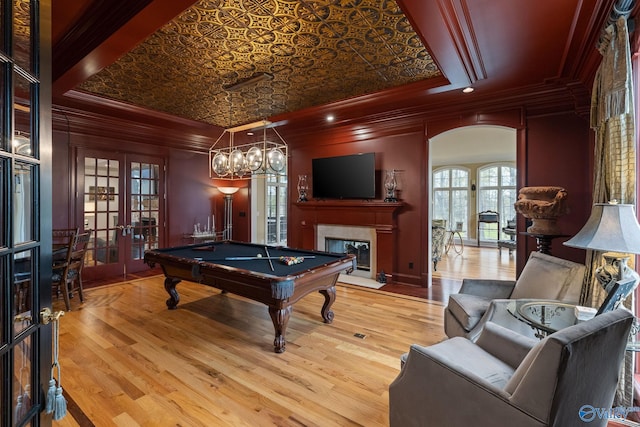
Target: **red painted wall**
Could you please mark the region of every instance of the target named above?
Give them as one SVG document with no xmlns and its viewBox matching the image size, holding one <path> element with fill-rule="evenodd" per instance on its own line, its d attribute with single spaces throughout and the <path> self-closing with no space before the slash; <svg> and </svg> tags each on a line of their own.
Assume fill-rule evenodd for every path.
<svg viewBox="0 0 640 427">
<path fill-rule="evenodd" d="M 593 145 L 593 133 L 589 128 L 588 120 L 572 114 L 559 114 L 553 116 L 533 117 L 527 118 L 527 136 L 528 140 L 526 156 L 527 162 L 526 186 L 540 186 L 551 185 L 564 187 L 567 191 L 570 212 L 557 221 L 563 233 L 572 236 L 582 228 L 590 215 L 592 203 Z M 561 244 L 571 237 L 555 239 L 552 245 L 552 255 L 584 263 L 585 251 L 567 247 Z M 535 243 L 532 238 L 527 238 L 526 242 L 528 250 L 535 250 Z"/>
<path fill-rule="evenodd" d="M 407 123 L 403 128 L 390 131 L 381 126 L 369 125 L 365 134 L 360 125 L 345 129 L 337 129 L 323 133 L 310 133 L 305 137 L 287 141 L 287 135 L 282 135 L 289 145 L 290 161 L 289 169 L 290 177 L 290 200 L 297 200 L 296 184 L 298 175 L 305 174 L 309 176 L 311 186 L 312 158 L 374 152 L 376 157 L 376 171 L 381 171 L 377 186 L 378 198 L 384 198 L 384 193 L 381 188 L 384 170 L 394 169 L 398 171 L 398 196 L 405 204 L 398 215 L 398 231 L 396 247 L 396 263 L 398 270 L 394 275 L 395 279 L 410 283 L 420 284 L 422 267 L 431 258 L 420 249 L 424 238 L 422 234 L 424 210 L 422 203 L 426 196 L 424 184 L 426 176 L 426 147 L 422 121 Z M 299 233 L 301 218 L 301 211 L 293 206 L 289 210 L 289 246 L 302 247 L 302 242 Z M 413 263 L 413 268 L 409 268 L 409 263 Z"/>
<path fill-rule="evenodd" d="M 481 124 L 509 126 L 518 129 L 518 158 L 519 186 L 558 185 L 565 187 L 569 194 L 571 212 L 561 220 L 561 227 L 566 234 L 573 235 L 584 225 L 591 209 L 592 136 L 586 120 L 572 113 L 564 113 L 527 117 L 527 113 L 517 109 L 449 118 L 434 118 L 423 121 L 408 121 L 390 130 L 388 123 L 380 125 L 360 123 L 319 133 L 312 132 L 289 139 L 283 134 L 290 146 L 290 199 L 297 200 L 296 184 L 298 174 L 311 175 L 311 162 L 312 158 L 367 152 L 376 152 L 376 170 L 399 169 L 399 197 L 405 205 L 398 215 L 397 270 L 393 274 L 395 279 L 405 283 L 427 286 L 430 263 L 428 215 L 429 204 L 428 195 L 427 138 L 456 127 Z M 292 247 L 302 245 L 298 232 L 302 213 L 293 206 L 290 210 L 289 242 Z M 552 246 L 554 255 L 584 263 L 584 251 L 564 247 L 560 238 Z M 519 235 L 518 268 L 522 268 L 530 251 L 536 250 L 535 239 Z M 519 229 L 525 230 L 524 218 L 519 217 Z"/>
<path fill-rule="evenodd" d="M 289 145 L 290 200 L 297 200 L 296 182 L 299 174 L 311 175 L 311 158 L 367 152 L 376 152 L 376 170 L 394 169 L 398 171 L 399 197 L 405 205 L 399 212 L 397 219 L 398 229 L 395 258 L 397 271 L 391 272 L 396 281 L 423 286 L 427 285 L 430 264 L 428 214 L 428 138 L 455 127 L 478 124 L 495 124 L 519 128 L 518 156 L 519 182 L 523 185 L 563 185 L 569 192 L 571 213 L 561 220 L 563 229 L 570 235 L 580 229 L 588 217 L 591 206 L 592 135 L 586 120 L 572 113 L 561 113 L 531 116 L 519 109 L 485 112 L 480 107 L 477 113 L 451 117 L 419 117 L 372 122 L 356 121 L 334 128 L 298 130 L 288 135 L 286 124 L 280 132 Z M 244 181 L 218 183 L 209 179 L 207 149 L 180 148 L 178 141 L 166 142 L 166 132 L 156 123 L 139 123 L 144 129 L 143 137 L 129 132 L 127 119 L 111 116 L 107 118 L 102 112 L 93 114 L 90 121 L 71 116 L 68 123 L 59 116 L 54 122 L 54 180 L 56 187 L 53 210 L 54 227 L 70 227 L 75 220 L 70 209 L 73 172 L 73 147 L 100 147 L 146 153 L 164 157 L 167 165 L 167 225 L 164 236 L 165 246 L 184 244 L 183 234 L 192 232 L 194 222 L 205 224 L 208 216 L 215 213 L 218 229 L 222 230 L 223 212 L 223 198 L 215 185 L 243 186 L 233 197 L 234 240 L 249 241 L 251 208 L 249 190 Z M 292 204 L 289 209 L 289 246 L 300 246 L 300 211 Z M 529 252 L 535 249 L 535 243 L 529 237 L 519 236 L 518 267 L 522 268 Z M 584 261 L 584 251 L 564 247 L 554 242 L 554 254 L 578 261 Z M 184 139 L 202 137 L 184 126 Z M 157 135 L 158 144 L 149 143 L 150 136 Z M 180 134 L 180 129 L 174 125 L 173 131 Z M 102 131 L 108 126 L 109 132 Z"/>
</svg>

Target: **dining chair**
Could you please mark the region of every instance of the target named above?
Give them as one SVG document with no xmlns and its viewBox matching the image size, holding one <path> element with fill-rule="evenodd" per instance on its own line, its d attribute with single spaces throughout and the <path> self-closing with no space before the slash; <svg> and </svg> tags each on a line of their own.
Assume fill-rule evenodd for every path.
<svg viewBox="0 0 640 427">
<path fill-rule="evenodd" d="M 54 261 L 53 267 L 52 286 L 57 295 L 62 294 L 64 298 L 66 309 L 71 311 L 71 300 L 75 291 L 78 293 L 80 301 L 84 301 L 82 278 L 82 269 L 84 265 L 84 258 L 90 239 L 90 233 L 71 234 L 68 239 L 68 245 L 66 248 L 66 256 L 64 260 Z"/>
</svg>

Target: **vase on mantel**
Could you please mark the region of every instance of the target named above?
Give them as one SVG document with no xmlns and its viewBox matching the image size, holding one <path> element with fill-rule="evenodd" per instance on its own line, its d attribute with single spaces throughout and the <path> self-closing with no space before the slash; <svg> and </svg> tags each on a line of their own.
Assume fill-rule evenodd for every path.
<svg viewBox="0 0 640 427">
<path fill-rule="evenodd" d="M 308 184 L 307 175 L 298 175 L 298 182 L 297 187 L 299 195 L 298 202 L 304 202 L 308 201 L 307 197 L 308 189 Z"/>
<path fill-rule="evenodd" d="M 395 195 L 396 190 L 397 186 L 396 174 L 395 170 L 387 170 L 384 181 L 384 187 L 386 191 L 386 196 L 384 200 L 386 202 L 397 202 L 397 199 Z"/>
</svg>

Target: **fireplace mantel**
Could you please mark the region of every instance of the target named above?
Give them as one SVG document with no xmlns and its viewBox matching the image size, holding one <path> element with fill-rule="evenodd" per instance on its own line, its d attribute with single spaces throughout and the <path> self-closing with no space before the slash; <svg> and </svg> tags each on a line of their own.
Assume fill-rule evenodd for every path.
<svg viewBox="0 0 640 427">
<path fill-rule="evenodd" d="M 316 229 L 318 224 L 331 224 L 336 225 L 370 227 L 376 229 L 377 249 L 376 263 L 378 272 L 383 271 L 390 282 L 396 269 L 396 257 L 397 213 L 405 204 L 401 202 L 386 202 L 379 200 L 368 201 L 340 200 L 314 201 L 298 202 L 293 205 L 302 211 L 301 220 L 299 225 L 302 235 L 301 241 L 304 249 L 315 249 L 317 245 L 317 234 Z"/>
</svg>

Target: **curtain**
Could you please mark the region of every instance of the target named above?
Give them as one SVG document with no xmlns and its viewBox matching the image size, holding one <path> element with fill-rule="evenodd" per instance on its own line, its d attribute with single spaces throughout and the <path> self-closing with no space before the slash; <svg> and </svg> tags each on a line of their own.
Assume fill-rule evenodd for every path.
<svg viewBox="0 0 640 427">
<path fill-rule="evenodd" d="M 598 48 L 603 57 L 595 78 L 591 102 L 591 126 L 596 134 L 593 203 L 605 203 L 615 199 L 620 203 L 635 204 L 636 180 L 636 153 L 635 142 L 634 103 L 630 49 L 626 17 L 621 17 L 606 28 Z M 598 307 L 604 298 L 604 291 L 594 277 L 594 272 L 601 262 L 601 254 L 588 251 L 587 257 L 587 276 L 581 298 L 581 304 Z M 634 361 L 632 352 L 626 352 L 625 360 L 616 398 L 616 404 L 629 407 L 633 405 L 633 383 Z M 624 305 L 633 308 L 632 298 L 628 298 Z"/>
</svg>

